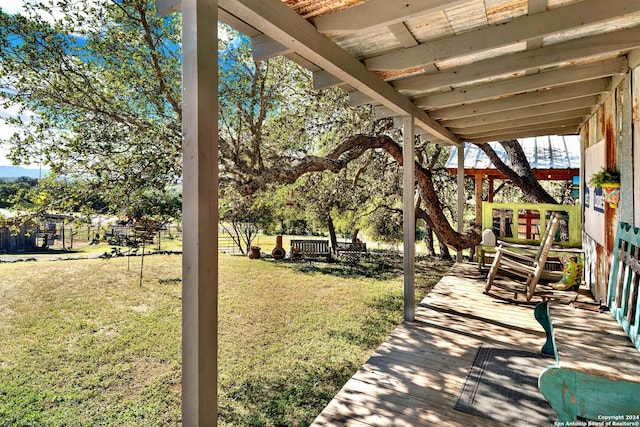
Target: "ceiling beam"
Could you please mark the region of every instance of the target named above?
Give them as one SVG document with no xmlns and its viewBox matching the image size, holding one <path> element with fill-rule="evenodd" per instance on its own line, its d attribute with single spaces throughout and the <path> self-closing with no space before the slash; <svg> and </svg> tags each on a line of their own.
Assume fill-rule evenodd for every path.
<svg viewBox="0 0 640 427">
<path fill-rule="evenodd" d="M 636 49 L 628 53 L 629 68 L 635 68 L 639 66 L 640 64 L 640 49 Z"/>
<path fill-rule="evenodd" d="M 575 40 L 529 51 L 524 51 L 474 63 L 471 67 L 467 65 L 444 70 L 436 73 L 407 78 L 395 81 L 392 85 L 402 93 L 416 94 L 425 88 L 435 91 L 442 88 L 455 87 L 460 87 L 466 84 L 495 79 L 499 76 L 507 76 L 519 73 L 523 73 L 534 66 L 542 68 L 578 60 L 582 58 L 596 57 L 611 53 L 623 52 L 640 47 L 640 26 L 628 29 Z"/>
<path fill-rule="evenodd" d="M 156 0 L 157 13 L 162 16 L 167 16 L 181 9 L 181 0 Z"/>
<path fill-rule="evenodd" d="M 523 125 L 505 129 L 493 129 L 481 132 L 467 132 L 461 133 L 461 137 L 466 140 L 478 138 L 496 138 L 496 136 L 507 135 L 513 133 L 525 132 L 537 130 L 543 130 L 551 128 L 557 128 L 570 127 L 574 129 L 583 122 L 583 118 L 572 118 L 569 119 L 549 121 L 544 123 L 536 123 L 528 125 Z"/>
<path fill-rule="evenodd" d="M 362 105 L 370 104 L 374 101 L 370 97 L 358 91 L 353 91 L 348 93 L 349 99 L 349 104 L 353 107 L 361 106 Z"/>
<path fill-rule="evenodd" d="M 534 75 L 515 78 L 500 82 L 456 90 L 450 92 L 419 97 L 414 99 L 416 105 L 427 110 L 475 102 L 527 92 L 535 91 L 582 81 L 620 74 L 626 74 L 628 67 L 626 57 L 615 59 L 549 71 Z"/>
<path fill-rule="evenodd" d="M 401 43 L 404 48 L 408 48 L 416 46 L 419 44 L 407 27 L 403 22 L 399 22 L 388 27 L 389 31 L 393 34 L 396 39 Z"/>
<path fill-rule="evenodd" d="M 466 138 L 463 140 L 473 143 L 477 143 L 497 141 L 520 138 L 535 137 L 542 135 L 576 135 L 579 130 L 578 126 L 562 126 L 558 127 L 551 127 L 543 129 L 533 130 L 526 130 L 518 131 L 497 135 L 484 136 L 478 137 Z"/>
<path fill-rule="evenodd" d="M 576 119 L 578 118 L 583 119 L 591 115 L 591 107 L 586 108 L 543 114 L 491 123 L 473 126 L 458 126 L 454 127 L 448 126 L 450 130 L 459 135 L 480 134 L 486 132 L 494 132 L 499 131 L 503 134 L 505 130 L 513 129 L 517 129 L 523 126 L 533 125 L 550 124 L 562 120 Z"/>
<path fill-rule="evenodd" d="M 450 120 L 486 114 L 498 113 L 521 108 L 526 108 L 547 103 L 579 98 L 592 95 L 597 95 L 605 93 L 611 90 L 611 78 L 600 78 L 602 79 L 591 80 L 545 90 L 520 94 L 505 98 L 464 105 L 432 110 L 428 113 L 435 119 L 440 120 Z"/>
<path fill-rule="evenodd" d="M 320 71 L 322 69 L 321 68 L 294 52 L 288 54 L 286 54 L 285 57 L 301 66 L 302 67 L 312 72 Z"/>
<path fill-rule="evenodd" d="M 278 56 L 284 56 L 293 52 L 291 49 L 277 42 L 264 34 L 261 34 L 250 38 L 250 40 L 252 53 L 254 61 L 259 61 Z"/>
<path fill-rule="evenodd" d="M 514 120 L 521 120 L 529 117 L 540 116 L 546 114 L 554 114 L 593 106 L 599 103 L 599 99 L 597 95 L 592 95 L 579 98 L 546 103 L 508 110 L 485 114 L 481 114 L 449 120 L 441 120 L 440 123 L 450 129 L 477 126 Z"/>
<path fill-rule="evenodd" d="M 332 75 L 392 110 L 398 115 L 411 115 L 415 117 L 416 125 L 424 129 L 438 139 L 446 140 L 456 145 L 463 145 L 458 138 L 418 108 L 407 98 L 366 68 L 361 62 L 351 56 L 331 40 L 315 31 L 315 27 L 279 0 L 218 0 L 219 7 L 230 14 L 250 25 L 282 45 L 286 46 Z"/>
<path fill-rule="evenodd" d="M 375 106 L 374 109 L 375 118 L 378 119 L 390 118 L 394 117 L 398 117 L 398 115 L 392 110 L 387 107 L 383 106 Z"/>
<path fill-rule="evenodd" d="M 448 7 L 452 7 L 465 2 L 465 0 L 369 0 L 369 1 L 332 13 L 311 18 L 311 22 L 316 26 L 318 32 L 322 34 L 329 33 L 348 33 L 381 26 L 388 26 L 411 19 L 411 18 L 442 10 Z"/>
<path fill-rule="evenodd" d="M 548 1 L 546 0 L 528 0 L 528 15 L 531 15 L 547 11 Z M 531 50 L 541 48 L 543 44 L 543 37 L 538 37 L 531 39 L 527 40 L 527 50 Z M 532 74 L 536 74 L 540 71 L 538 66 L 534 66 L 526 70 L 527 75 Z"/>
<path fill-rule="evenodd" d="M 315 90 L 319 90 L 331 87 L 337 86 L 343 83 L 341 80 L 329 73 L 323 70 L 313 72 L 313 87 Z"/>
<path fill-rule="evenodd" d="M 241 20 L 221 9 L 218 9 L 218 20 L 226 24 L 240 32 L 249 37 L 253 37 L 257 36 L 262 33 L 256 29 L 245 22 Z"/>
<path fill-rule="evenodd" d="M 572 28 L 581 27 L 611 19 L 618 18 L 630 13 L 640 11 L 640 0 L 584 0 L 572 4 L 532 15 L 527 15 L 499 24 L 449 37 L 379 56 L 366 59 L 365 64 L 370 70 L 399 70 L 422 66 L 440 60 L 462 56 L 545 36 Z M 363 7 L 370 3 L 366 2 Z"/>
</svg>

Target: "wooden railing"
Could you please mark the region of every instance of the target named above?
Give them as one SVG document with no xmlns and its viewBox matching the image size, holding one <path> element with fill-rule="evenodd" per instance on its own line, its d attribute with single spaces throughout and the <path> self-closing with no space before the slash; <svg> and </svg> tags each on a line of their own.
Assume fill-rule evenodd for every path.
<svg viewBox="0 0 640 427">
<path fill-rule="evenodd" d="M 625 223 L 619 223 L 618 226 L 614 245 L 608 293 L 608 305 L 612 314 L 620 324 L 635 346 L 640 350 L 640 338 L 639 334 L 640 312 L 639 284 L 640 280 L 640 229 Z"/>
<path fill-rule="evenodd" d="M 496 203 L 483 203 L 482 222 L 482 230 L 491 229 L 499 240 L 510 242 L 536 245 L 540 243 L 541 234 L 546 228 L 546 223 L 552 212 L 557 212 L 563 215 L 560 226 L 553 244 L 571 247 L 580 247 L 582 239 L 581 230 L 581 215 L 580 206 L 576 205 L 510 203 L 506 204 Z"/>
<path fill-rule="evenodd" d="M 635 367 L 640 366 L 636 349 L 640 350 L 639 324 L 640 320 L 640 300 L 638 296 L 640 277 L 640 229 L 619 222 L 614 245 L 613 258 L 609 279 L 608 300 L 609 309 L 635 347 L 607 347 L 611 352 L 606 360 L 599 360 L 595 366 L 584 367 L 589 358 L 589 352 L 580 352 L 578 361 L 561 359 L 557 344 L 557 333 L 552 324 L 548 301 L 540 303 L 534 310 L 536 318 L 544 328 L 547 338 L 541 352 L 554 355 L 556 363 L 543 371 L 539 378 L 539 389 L 558 415 L 558 425 L 588 425 L 582 424 L 569 424 L 581 420 L 593 420 L 598 422 L 589 425 L 640 425 L 640 407 L 637 400 L 640 395 L 640 382 Z M 565 330 L 565 353 L 569 353 L 576 331 L 580 330 L 582 340 L 586 335 L 590 344 L 605 346 L 616 342 L 612 337 L 617 335 L 594 314 L 593 325 L 573 325 L 566 318 L 559 327 L 560 331 Z M 615 326 L 615 321 L 609 317 L 610 322 Z"/>
</svg>

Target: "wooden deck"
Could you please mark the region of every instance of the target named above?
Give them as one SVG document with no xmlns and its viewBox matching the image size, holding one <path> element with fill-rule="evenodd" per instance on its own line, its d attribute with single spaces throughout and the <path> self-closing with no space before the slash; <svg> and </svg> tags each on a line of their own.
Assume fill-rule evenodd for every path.
<svg viewBox="0 0 640 427">
<path fill-rule="evenodd" d="M 544 342 L 544 332 L 534 318 L 533 311 L 537 298 L 528 303 L 522 297 L 517 304 L 511 300 L 512 294 L 501 294 L 498 288 L 489 295 L 483 294 L 484 281 L 474 264 L 456 264 L 417 307 L 415 322 L 405 322 L 398 326 L 370 358 L 346 384 L 315 420 L 312 426 L 422 426 L 507 426 L 502 424 L 453 409 L 477 350 L 481 344 L 537 352 Z M 593 315 L 608 316 L 582 309 L 570 309 L 567 315 L 573 318 L 584 317 L 586 326 Z M 590 347 L 594 359 L 607 357 L 608 350 Z M 626 338 L 619 327 L 621 346 Z"/>
</svg>

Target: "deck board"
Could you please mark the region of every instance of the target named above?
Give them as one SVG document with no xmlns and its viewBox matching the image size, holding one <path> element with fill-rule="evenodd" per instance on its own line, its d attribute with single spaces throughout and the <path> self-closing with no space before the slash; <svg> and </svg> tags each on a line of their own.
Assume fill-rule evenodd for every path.
<svg viewBox="0 0 640 427">
<path fill-rule="evenodd" d="M 533 311 L 536 301 L 512 301 L 513 294 L 496 288 L 488 295 L 484 294 L 484 280 L 474 265 L 461 263 L 455 265 L 417 306 L 415 321 L 401 323 L 345 385 L 314 422 L 312 426 L 407 426 L 430 425 L 459 427 L 474 426 L 501 427 L 506 425 L 453 409 L 477 350 L 481 344 L 537 352 L 544 342 L 544 332 L 534 318 Z M 605 315 L 583 310 L 558 310 L 560 324 L 568 324 L 577 318 L 584 317 L 583 323 L 585 330 L 594 325 L 611 328 L 613 324 Z M 624 354 L 633 346 L 624 347 L 624 335 L 615 332 L 609 344 L 621 350 L 591 348 L 593 360 L 605 360 L 613 354 Z M 570 336 L 573 341 L 579 341 L 580 331 L 573 327 L 562 333 Z M 574 351 L 583 351 L 589 343 L 581 343 Z M 631 353 L 629 364 L 633 365 L 637 355 Z"/>
</svg>

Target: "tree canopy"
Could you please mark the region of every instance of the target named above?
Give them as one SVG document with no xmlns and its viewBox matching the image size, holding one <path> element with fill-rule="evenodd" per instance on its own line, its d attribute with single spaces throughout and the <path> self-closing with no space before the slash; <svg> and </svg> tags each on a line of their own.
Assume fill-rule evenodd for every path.
<svg viewBox="0 0 640 427">
<path fill-rule="evenodd" d="M 15 162 L 41 161 L 49 165 L 54 174 L 83 183 L 77 189 L 89 194 L 101 191 L 112 210 L 124 212 L 140 200 L 152 200 L 168 187 L 181 181 L 181 63 L 180 16 L 158 17 L 153 0 L 97 0 L 90 3 L 54 0 L 49 3 L 28 5 L 25 15 L 11 15 L 0 11 L 0 97 L 4 106 L 18 106 L 22 114 L 11 120 L 20 130 L 9 141 Z M 346 94 L 337 88 L 313 91 L 310 73 L 282 57 L 253 62 L 248 39 L 223 26 L 219 33 L 219 139 L 221 196 L 234 195 L 223 206 L 237 204 L 237 194 L 260 198 L 259 192 L 275 193 L 278 187 L 295 186 L 303 197 L 309 217 L 327 221 L 329 227 L 357 230 L 365 223 L 364 216 L 393 206 L 399 200 L 402 154 L 399 131 L 392 128 L 387 121 L 375 120 L 370 106 L 350 107 Z M 434 184 L 434 164 L 423 156 L 425 141 L 417 140 L 416 179 L 425 217 L 445 243 L 457 249 L 473 246 L 480 239 L 473 229 L 460 235 L 452 227 L 440 194 L 444 187 Z M 497 164 L 534 201 L 549 201 L 534 179 L 517 143 L 506 142 L 515 169 L 501 162 Z M 491 156 L 490 146 L 481 146 Z"/>
<path fill-rule="evenodd" d="M 85 180 L 89 191 L 102 190 L 113 204 L 123 206 L 133 196 L 179 182 L 181 174 L 181 78 L 179 17 L 159 18 L 152 3 L 145 0 L 80 2 L 62 0 L 43 4 L 25 4 L 27 13 L 12 15 L 0 11 L 0 81 L 3 106 L 18 106 L 21 114 L 9 120 L 20 129 L 9 141 L 12 159 L 17 163 L 40 161 L 48 164 L 53 174 Z"/>
</svg>

